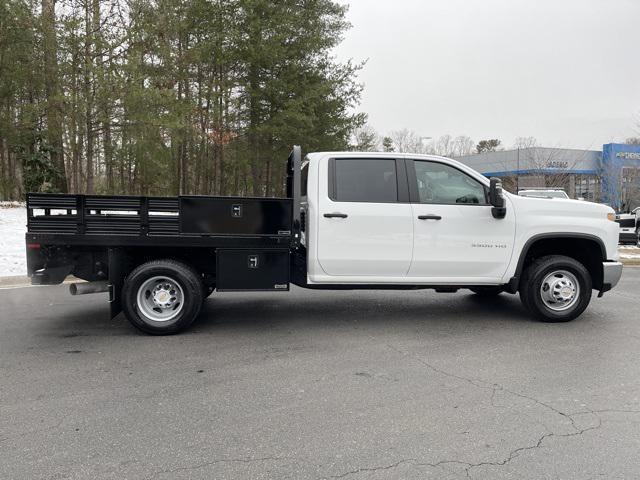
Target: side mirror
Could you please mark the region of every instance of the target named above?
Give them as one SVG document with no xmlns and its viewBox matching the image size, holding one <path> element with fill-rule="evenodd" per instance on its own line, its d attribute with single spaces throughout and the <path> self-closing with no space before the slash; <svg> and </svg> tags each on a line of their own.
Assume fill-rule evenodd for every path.
<svg viewBox="0 0 640 480">
<path fill-rule="evenodd" d="M 490 180 L 489 200 L 491 205 L 493 206 L 492 210 L 492 214 L 494 218 L 499 219 L 506 217 L 506 203 L 505 199 L 503 195 L 502 183 L 500 179 L 493 177 Z"/>
</svg>

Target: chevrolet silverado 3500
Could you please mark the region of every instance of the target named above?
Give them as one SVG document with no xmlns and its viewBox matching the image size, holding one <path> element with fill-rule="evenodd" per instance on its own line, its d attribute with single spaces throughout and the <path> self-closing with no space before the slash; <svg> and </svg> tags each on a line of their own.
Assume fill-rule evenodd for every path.
<svg viewBox="0 0 640 480">
<path fill-rule="evenodd" d="M 122 312 L 137 329 L 153 334 L 172 334 L 187 328 L 198 317 L 204 299 L 215 291 L 288 291 L 291 284 L 310 289 L 433 289 L 444 293 L 466 288 L 481 296 L 519 293 L 523 305 L 542 321 L 559 322 L 575 319 L 588 307 L 594 289 L 601 295 L 616 285 L 623 270 L 617 252 L 619 229 L 613 209 L 603 205 L 572 200 L 522 197 L 503 192 L 499 179 L 485 177 L 460 162 L 438 156 L 391 153 L 361 153 L 345 152 L 309 153 L 303 160 L 300 147 L 294 147 L 287 163 L 287 198 L 253 198 L 198 196 L 182 196 L 175 198 L 50 194 L 32 193 L 27 196 L 28 230 L 26 237 L 28 272 L 34 285 L 60 284 L 69 274 L 87 281 L 70 285 L 73 295 L 108 291 L 112 317 Z"/>
</svg>

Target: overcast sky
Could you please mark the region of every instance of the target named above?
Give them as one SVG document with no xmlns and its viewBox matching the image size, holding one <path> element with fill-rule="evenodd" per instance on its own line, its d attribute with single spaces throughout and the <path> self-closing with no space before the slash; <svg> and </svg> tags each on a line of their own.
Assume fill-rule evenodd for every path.
<svg viewBox="0 0 640 480">
<path fill-rule="evenodd" d="M 369 114 L 370 124 L 381 133 L 408 127 L 423 136 L 468 135 L 477 141 L 484 138 L 500 138 L 508 148 L 517 136 L 535 136 L 542 145 L 600 149 L 602 144 L 640 134 L 633 129 L 640 112 L 640 0 L 341 0 L 351 5 L 347 18 L 354 25 L 337 51 L 338 59 L 369 60 L 359 76 L 365 87 L 360 109 Z"/>
</svg>

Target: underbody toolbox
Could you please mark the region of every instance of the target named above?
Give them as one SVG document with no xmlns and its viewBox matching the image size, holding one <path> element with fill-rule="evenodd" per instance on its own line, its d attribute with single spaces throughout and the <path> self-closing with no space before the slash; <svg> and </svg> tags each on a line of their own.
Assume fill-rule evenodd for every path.
<svg viewBox="0 0 640 480">
<path fill-rule="evenodd" d="M 217 253 L 216 287 L 218 291 L 288 291 L 290 275 L 290 256 L 288 250 L 219 249 Z"/>
</svg>

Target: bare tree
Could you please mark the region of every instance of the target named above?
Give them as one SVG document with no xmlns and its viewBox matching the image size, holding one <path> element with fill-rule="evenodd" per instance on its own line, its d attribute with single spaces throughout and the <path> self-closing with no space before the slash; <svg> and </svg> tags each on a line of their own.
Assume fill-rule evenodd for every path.
<svg viewBox="0 0 640 480">
<path fill-rule="evenodd" d="M 453 156 L 458 157 L 462 156 L 469 155 L 474 151 L 475 147 L 475 143 L 473 139 L 465 135 L 461 135 L 456 137 L 453 141 Z"/>
<path fill-rule="evenodd" d="M 446 134 L 446 135 L 441 136 L 434 141 L 434 153 L 442 156 L 449 157 L 454 155 L 454 145 L 453 140 L 451 135 Z"/>
<path fill-rule="evenodd" d="M 603 200 L 607 200 L 607 204 L 619 212 L 622 206 L 622 182 L 621 169 L 612 162 L 603 162 L 601 173 L 603 195 Z"/>
<path fill-rule="evenodd" d="M 640 206 L 640 169 L 633 167 L 622 167 L 621 192 L 621 208 L 625 208 L 630 211 L 639 206 Z M 626 138 L 625 144 L 637 146 L 640 145 L 640 136 Z M 636 130 L 640 135 L 640 114 L 639 116 Z"/>
<path fill-rule="evenodd" d="M 371 152 L 380 150 L 381 140 L 380 136 L 372 126 L 366 124 L 355 130 L 352 137 L 351 151 Z"/>
<path fill-rule="evenodd" d="M 537 147 L 538 145 L 537 138 L 530 136 L 528 137 L 516 137 L 513 148 L 516 149 L 523 149 Z"/>
<path fill-rule="evenodd" d="M 520 162 L 522 167 L 530 171 L 532 175 L 540 177 L 544 179 L 544 186 L 550 188 L 560 188 L 566 190 L 570 188 L 570 177 L 577 166 L 587 153 L 586 150 L 582 156 L 566 156 L 562 155 L 562 149 L 554 148 L 539 148 L 530 148 L 520 152 Z"/>
<path fill-rule="evenodd" d="M 563 149 L 555 148 L 548 148 L 533 146 L 537 143 L 533 137 L 523 137 L 516 140 L 516 148 L 506 155 L 496 157 L 496 171 L 512 172 L 503 178 L 503 187 L 510 192 L 516 193 L 519 189 L 534 188 L 552 188 L 565 190 L 568 194 L 572 194 L 572 177 L 579 163 L 585 158 L 586 150 L 582 156 L 576 156 L 574 151 L 571 155 L 565 155 Z M 526 171 L 525 175 L 520 174 L 521 171 Z M 514 155 L 517 159 L 514 166 Z M 522 145 L 519 149 L 517 145 Z M 514 169 L 519 172 L 513 172 Z"/>
<path fill-rule="evenodd" d="M 425 145 L 424 138 L 420 136 L 415 132 L 405 128 L 405 129 L 398 130 L 391 132 L 389 136 L 393 143 L 394 151 L 402 153 L 428 153 L 427 151 L 428 147 Z"/>
<path fill-rule="evenodd" d="M 382 143 L 385 151 L 393 151 L 405 153 L 433 154 L 448 157 L 457 157 L 472 154 L 475 148 L 475 142 L 470 137 L 463 135 L 457 136 L 455 138 L 448 134 L 432 139 L 418 135 L 416 132 L 405 128 L 391 132 L 388 136 L 385 136 Z"/>
<path fill-rule="evenodd" d="M 640 169 L 633 167 L 622 167 L 621 178 L 620 198 L 621 202 L 620 209 L 629 212 L 640 206 Z"/>
</svg>

